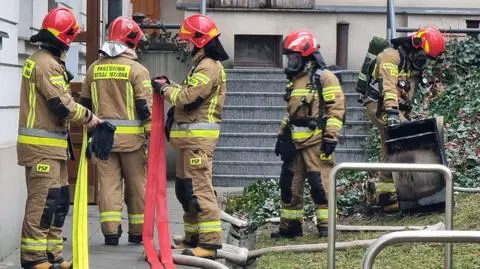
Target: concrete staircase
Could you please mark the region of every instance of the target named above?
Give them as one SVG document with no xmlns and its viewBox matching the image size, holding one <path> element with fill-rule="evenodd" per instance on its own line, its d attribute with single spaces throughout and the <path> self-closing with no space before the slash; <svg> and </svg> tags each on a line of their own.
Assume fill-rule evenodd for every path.
<svg viewBox="0 0 480 269">
<path fill-rule="evenodd" d="M 278 178 L 280 173 L 281 161 L 274 153 L 277 132 L 282 118 L 285 113 L 286 104 L 283 98 L 286 80 L 282 69 L 237 70 L 227 70 L 227 96 L 223 116 L 223 122 L 221 126 L 221 134 L 214 157 L 213 168 L 214 186 L 226 186 L 231 187 L 246 186 L 262 178 Z M 347 101 L 346 122 L 336 152 L 336 162 L 357 161 L 365 161 L 365 154 L 363 145 L 370 126 L 365 114 L 364 109 L 357 101 L 358 95 L 354 89 L 357 76 L 356 72 L 347 71 L 343 75 L 343 88 Z"/>
</svg>

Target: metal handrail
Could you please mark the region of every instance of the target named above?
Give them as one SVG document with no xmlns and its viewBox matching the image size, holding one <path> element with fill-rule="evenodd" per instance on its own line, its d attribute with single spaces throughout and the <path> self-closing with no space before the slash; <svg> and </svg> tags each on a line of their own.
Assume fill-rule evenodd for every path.
<svg viewBox="0 0 480 269">
<path fill-rule="evenodd" d="M 329 178 L 330 183 L 328 196 L 328 231 L 328 269 L 335 269 L 335 261 L 336 221 L 336 210 L 337 206 L 336 199 L 336 177 L 339 172 L 344 171 L 377 171 L 400 172 L 437 172 L 442 173 L 446 183 L 446 189 L 445 193 L 446 197 L 445 202 L 445 226 L 446 230 L 452 230 L 453 226 L 453 178 L 452 173 L 449 168 L 443 165 L 435 164 L 417 164 L 395 163 L 340 163 L 334 167 L 330 173 Z M 446 244 L 445 259 L 445 268 L 450 269 L 452 268 L 452 245 L 449 243 Z"/>
<path fill-rule="evenodd" d="M 480 232 L 472 231 L 401 231 L 399 232 L 393 232 L 380 237 L 370 246 L 365 254 L 363 261 L 363 269 L 371 269 L 374 263 L 375 258 L 379 254 L 381 250 L 390 245 L 409 242 L 426 242 L 433 243 L 431 242 L 446 243 L 480 243 Z"/>
</svg>

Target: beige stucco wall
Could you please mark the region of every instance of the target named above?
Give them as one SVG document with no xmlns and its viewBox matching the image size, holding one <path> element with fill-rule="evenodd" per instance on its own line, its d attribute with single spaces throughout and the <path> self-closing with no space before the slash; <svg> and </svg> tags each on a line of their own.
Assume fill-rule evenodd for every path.
<svg viewBox="0 0 480 269">
<path fill-rule="evenodd" d="M 386 14 L 335 13 L 305 12 L 286 11 L 282 12 L 256 11 L 235 11 L 211 10 L 207 13 L 215 20 L 222 33 L 221 40 L 228 53 L 234 57 L 234 38 L 235 34 L 285 35 L 292 31 L 306 29 L 310 29 L 315 35 L 321 46 L 322 53 L 329 64 L 335 63 L 336 51 L 336 26 L 338 22 L 349 22 L 349 50 L 348 69 L 358 70 L 364 58 L 371 37 L 375 35 L 385 36 L 386 22 Z M 480 17 L 469 16 L 437 15 L 420 15 L 398 14 L 397 19 L 397 26 L 416 27 L 421 25 L 434 24 L 441 28 L 466 28 L 465 19 L 480 19 Z M 185 12 L 186 17 L 194 12 Z"/>
</svg>

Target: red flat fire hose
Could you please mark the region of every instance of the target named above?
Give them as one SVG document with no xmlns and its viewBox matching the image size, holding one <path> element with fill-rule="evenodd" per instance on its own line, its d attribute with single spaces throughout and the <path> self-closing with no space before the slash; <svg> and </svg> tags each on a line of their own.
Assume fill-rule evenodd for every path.
<svg viewBox="0 0 480 269">
<path fill-rule="evenodd" d="M 164 131 L 163 127 L 164 123 L 164 100 L 158 93 L 153 94 L 152 117 L 149 150 L 148 168 L 146 188 L 146 193 L 143 234 L 143 239 L 147 260 L 150 264 L 152 269 L 171 269 L 176 268 L 173 262 L 170 244 L 170 236 L 168 224 L 167 190 L 166 171 L 166 152 Z M 155 247 L 154 236 L 155 216 L 158 235 L 158 239 L 160 251 L 160 260 Z"/>
</svg>

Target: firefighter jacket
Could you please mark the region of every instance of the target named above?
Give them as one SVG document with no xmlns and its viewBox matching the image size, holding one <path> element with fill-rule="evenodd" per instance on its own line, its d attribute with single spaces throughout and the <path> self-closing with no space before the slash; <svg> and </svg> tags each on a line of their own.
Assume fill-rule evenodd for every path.
<svg viewBox="0 0 480 269">
<path fill-rule="evenodd" d="M 114 139 L 113 152 L 131 152 L 136 150 L 145 144 L 145 140 L 150 130 L 152 95 L 152 90 L 149 71 L 146 68 L 136 61 L 137 55 L 133 50 L 129 49 L 116 57 L 103 57 L 94 62 L 88 69 L 81 94 L 82 102 L 91 107 L 95 114 L 101 118 L 115 125 L 116 129 Z"/>
<path fill-rule="evenodd" d="M 220 125 L 226 92 L 226 75 L 221 63 L 205 56 L 203 50 L 200 50 L 193 59 L 193 67 L 190 73 L 181 85 L 170 84 L 164 91 L 164 95 L 167 101 L 175 107 L 174 116 L 175 122 L 170 132 L 170 140 L 173 146 L 180 148 L 200 148 L 214 150 L 220 133 Z"/>
<path fill-rule="evenodd" d="M 388 48 L 379 54 L 376 63 L 373 73 L 373 77 L 375 80 L 379 79 L 379 86 L 381 94 L 380 101 L 384 104 L 380 107 L 383 111 L 387 109 L 399 109 L 404 112 L 411 110 L 412 103 L 414 92 L 419 79 L 419 72 L 412 69 L 409 65 L 405 58 L 402 62 L 400 52 L 397 50 L 392 48 Z"/>
<path fill-rule="evenodd" d="M 17 143 L 17 152 L 18 164 L 24 166 L 31 166 L 45 158 L 63 160 L 68 159 L 68 131 L 70 122 L 86 123 L 91 120 L 92 114 L 90 110 L 75 102 L 72 98 L 65 66 L 63 61 L 45 49 L 40 49 L 33 53 L 26 61 L 23 67 L 20 95 L 19 124 Z"/>
<path fill-rule="evenodd" d="M 324 70 L 320 76 L 321 90 L 313 89 L 310 76 L 305 74 L 292 80 L 287 87 L 288 96 L 287 113 L 282 121 L 280 134 L 285 126 L 291 127 L 292 138 L 297 149 L 305 148 L 320 143 L 324 135 L 326 135 L 336 140 L 338 140 L 343 123 L 345 110 L 345 102 L 344 95 L 338 80 L 334 73 L 328 70 Z"/>
</svg>

